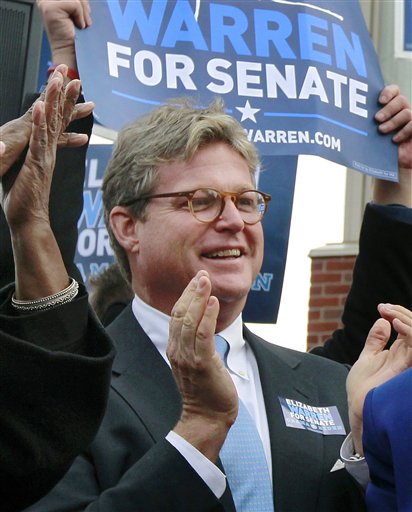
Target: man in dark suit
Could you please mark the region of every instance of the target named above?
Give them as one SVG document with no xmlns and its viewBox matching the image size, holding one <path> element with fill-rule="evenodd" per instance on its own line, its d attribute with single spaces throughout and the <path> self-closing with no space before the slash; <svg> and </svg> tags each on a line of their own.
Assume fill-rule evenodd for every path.
<svg viewBox="0 0 412 512">
<path fill-rule="evenodd" d="M 118 259 L 136 294 L 134 301 L 107 330 L 116 343 L 118 353 L 113 368 L 112 391 L 103 425 L 90 448 L 75 462 L 66 476 L 49 495 L 35 506 L 35 510 L 235 510 L 232 484 L 220 486 L 218 466 L 213 465 L 236 413 L 231 384 L 216 357 L 213 338 L 215 331 L 227 339 L 230 346 L 228 365 L 238 390 L 248 404 L 265 440 L 272 478 L 275 510 L 362 510 L 364 497 L 345 470 L 331 471 L 337 459 L 342 439 L 341 435 L 321 435 L 310 430 L 292 428 L 283 415 L 281 401 L 288 401 L 308 410 L 336 406 L 347 429 L 345 382 L 347 371 L 345 367 L 316 356 L 294 352 L 264 342 L 242 327 L 241 313 L 248 291 L 261 263 L 263 238 L 259 220 L 264 212 L 264 206 L 256 210 L 248 207 L 258 201 L 255 193 L 243 192 L 255 188 L 252 172 L 256 165 L 256 156 L 241 127 L 217 104 L 201 111 L 189 106 L 160 108 L 121 132 L 111 161 L 106 172 L 103 189 L 107 220 Z M 167 152 L 168 156 L 148 183 L 146 166 Z M 198 128 L 194 152 L 181 156 L 194 129 Z M 175 384 L 165 356 L 170 321 L 168 355 L 177 380 Z M 205 187 L 219 191 L 234 190 L 227 196 L 205 191 Z M 170 134 L 162 139 L 153 136 L 156 130 Z"/>
<path fill-rule="evenodd" d="M 225 481 L 219 454 L 237 414 L 237 399 L 232 380 L 254 419 L 260 435 L 273 489 L 271 510 L 284 511 L 316 511 L 363 510 L 362 492 L 343 469 L 333 471 L 342 440 L 342 424 L 348 429 L 345 387 L 347 368 L 325 359 L 277 347 L 258 338 L 242 326 L 241 314 L 249 289 L 261 265 L 263 239 L 260 221 L 268 198 L 262 193 L 253 191 L 257 157 L 241 126 L 224 113 L 219 103 L 207 109 L 165 107 L 123 131 L 105 177 L 104 197 L 107 220 L 118 259 L 136 294 L 134 301 L 108 329 L 117 346 L 118 354 L 113 367 L 112 391 L 102 427 L 88 450 L 76 460 L 66 476 L 46 498 L 35 506 L 36 510 L 191 511 L 235 510 L 236 481 Z M 332 435 L 323 435 L 308 426 L 311 416 L 297 429 L 284 409 L 285 403 L 316 415 L 320 407 L 337 411 Z M 81 295 L 72 301 L 80 314 L 72 324 L 91 339 L 100 340 L 105 336 L 92 319 L 86 320 L 87 296 Z M 214 348 L 214 332 L 224 336 L 230 347 L 226 371 Z M 387 90 L 390 118 L 407 107 L 391 87 Z M 53 309 L 56 318 L 67 313 L 58 307 Z M 165 355 L 170 322 L 169 358 Z M 69 340 L 75 335 L 68 329 L 63 335 Z"/>
</svg>

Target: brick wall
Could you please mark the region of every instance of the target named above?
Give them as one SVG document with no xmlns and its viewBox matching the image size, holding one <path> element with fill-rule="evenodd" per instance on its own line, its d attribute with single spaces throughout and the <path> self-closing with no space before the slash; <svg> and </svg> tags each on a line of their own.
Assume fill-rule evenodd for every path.
<svg viewBox="0 0 412 512">
<path fill-rule="evenodd" d="M 324 256 L 311 254 L 311 282 L 308 317 L 308 326 L 307 349 L 309 350 L 317 345 L 321 345 L 328 338 L 334 330 L 342 326 L 341 321 L 341 317 L 345 301 L 351 285 L 353 267 L 357 256 L 352 254 L 340 256 Z"/>
</svg>

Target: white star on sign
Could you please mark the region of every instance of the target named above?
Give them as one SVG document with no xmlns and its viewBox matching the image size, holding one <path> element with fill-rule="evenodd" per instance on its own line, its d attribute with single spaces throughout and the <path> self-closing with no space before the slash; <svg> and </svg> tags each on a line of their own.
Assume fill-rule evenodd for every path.
<svg viewBox="0 0 412 512">
<path fill-rule="evenodd" d="M 241 122 L 242 122 L 247 119 L 251 119 L 255 124 L 256 122 L 255 114 L 261 110 L 261 109 L 256 108 L 252 108 L 249 102 L 249 100 L 247 100 L 244 107 L 236 107 L 236 109 L 242 113 L 242 115 Z"/>
</svg>

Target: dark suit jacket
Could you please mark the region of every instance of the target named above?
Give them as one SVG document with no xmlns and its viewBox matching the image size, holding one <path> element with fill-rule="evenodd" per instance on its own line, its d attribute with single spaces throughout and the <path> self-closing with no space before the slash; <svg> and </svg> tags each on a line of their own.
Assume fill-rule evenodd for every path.
<svg viewBox="0 0 412 512">
<path fill-rule="evenodd" d="M 412 367 L 396 377 L 371 391 L 366 397 L 364 409 L 364 429 L 363 440 L 365 455 L 370 470 L 371 482 L 367 489 L 367 500 L 369 512 L 412 512 Z"/>
<path fill-rule="evenodd" d="M 65 477 L 50 494 L 30 509 L 43 512 L 84 510 L 104 512 L 155 511 L 174 512 L 235 511 L 229 489 L 219 501 L 180 454 L 164 438 L 178 420 L 181 408 L 180 398 L 169 368 L 134 318 L 129 306 L 107 330 L 116 343 L 117 354 L 113 368 L 112 387 L 107 411 L 100 430 L 88 451 L 77 459 Z M 275 508 L 276 512 L 329 512 L 363 510 L 363 494 L 345 470 L 330 472 L 339 455 L 342 436 L 324 436 L 316 433 L 286 427 L 281 411 L 278 397 L 290 398 L 315 406 L 337 405 L 347 428 L 345 383 L 347 367 L 309 354 L 292 351 L 269 344 L 245 329 L 244 335 L 255 354 L 258 364 L 267 413 L 272 450 Z"/>
</svg>

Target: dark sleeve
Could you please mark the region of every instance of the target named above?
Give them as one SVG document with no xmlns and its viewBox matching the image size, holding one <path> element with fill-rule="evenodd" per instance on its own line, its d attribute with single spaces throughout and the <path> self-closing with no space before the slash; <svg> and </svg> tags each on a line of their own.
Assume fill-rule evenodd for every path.
<svg viewBox="0 0 412 512">
<path fill-rule="evenodd" d="M 14 311 L 10 305 L 10 298 L 13 288 L 9 287 L 0 292 L 0 493 L 1 509 L 7 511 L 19 510 L 37 500 L 52 488 L 69 468 L 75 457 L 89 445 L 98 429 L 106 407 L 114 351 L 111 341 L 88 308 L 87 296 L 83 288 L 80 296 L 68 304 L 39 313 L 22 314 Z"/>
<path fill-rule="evenodd" d="M 311 352 L 337 361 L 352 364 L 356 361 L 363 347 L 369 331 L 373 324 L 379 317 L 377 307 L 378 303 L 389 303 L 401 305 L 412 310 L 412 223 L 407 216 L 412 217 L 410 209 L 405 209 L 405 214 L 401 215 L 396 207 L 396 215 L 389 215 L 386 208 L 370 204 L 366 208 L 360 236 L 359 252 L 354 269 L 352 286 L 347 298 L 342 318 L 344 328 L 333 333 L 332 338 L 325 342 L 324 346 L 314 348 Z M 397 335 L 392 331 L 391 342 Z"/>
<path fill-rule="evenodd" d="M 52 184 L 50 202 L 50 215 L 51 225 L 64 260 L 68 273 L 77 280 L 81 282 L 81 276 L 74 262 L 78 231 L 77 225 L 83 206 L 83 187 L 85 175 L 85 161 L 88 144 L 78 148 L 62 148 L 57 151 L 56 164 Z M 0 207 L 0 288 L 14 281 L 14 262 L 8 226 L 2 209 Z M 75 121 L 68 126 L 67 131 L 79 133 L 85 133 L 90 137 L 93 124 L 93 118 L 91 114 L 86 118 Z M 32 104 L 37 96 L 31 96 L 27 102 L 27 108 Z M 22 160 L 15 165 L 21 167 Z M 78 100 L 83 102 L 83 97 Z"/>
<path fill-rule="evenodd" d="M 85 512 L 187 512 L 224 512 L 225 509 L 204 482 L 184 458 L 167 440 L 163 439 L 155 444 L 121 476 L 120 480 L 113 486 L 102 490 L 93 461 L 93 453 L 89 452 L 78 457 L 66 475 L 48 495 L 31 507 L 27 512 L 57 512 L 63 509 L 72 512 L 81 510 Z M 102 452 L 99 457 L 105 457 Z M 111 464 L 110 457 L 107 463 Z"/>
</svg>

